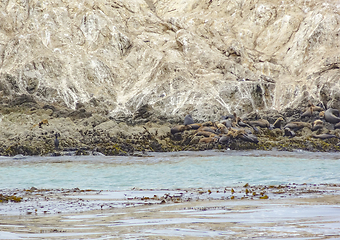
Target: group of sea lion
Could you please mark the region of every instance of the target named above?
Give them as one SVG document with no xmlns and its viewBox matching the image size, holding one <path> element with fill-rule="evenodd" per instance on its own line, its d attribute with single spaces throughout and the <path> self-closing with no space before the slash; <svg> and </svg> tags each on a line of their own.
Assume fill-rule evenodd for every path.
<svg viewBox="0 0 340 240">
<path fill-rule="evenodd" d="M 335 138 L 339 138 L 334 134 L 329 133 L 331 130 L 340 128 L 340 123 L 339 110 L 332 108 L 326 110 L 309 102 L 306 110 L 301 114 L 301 119 L 305 119 L 309 120 L 316 117 L 315 116 L 314 112 L 319 113 L 316 120 L 311 123 L 305 122 L 292 122 L 287 124 L 284 129 L 290 134 L 290 137 L 294 137 L 296 131 L 304 127 L 311 129 L 314 133 L 316 130 L 320 134 L 312 134 L 311 137 L 315 138 L 324 139 Z M 321 133 L 320 135 L 321 130 L 326 130 L 328 133 Z M 325 128 L 326 121 L 329 125 L 328 129 Z"/>
<path fill-rule="evenodd" d="M 185 118 L 183 125 L 177 125 L 171 128 L 171 134 L 175 135 L 176 134 L 183 132 L 187 130 L 194 131 L 192 136 L 202 136 L 199 141 L 199 143 L 216 143 L 227 144 L 230 140 L 235 139 L 239 139 L 250 142 L 258 143 L 258 139 L 253 133 L 257 127 L 265 127 L 269 126 L 269 122 L 263 119 L 255 121 L 249 122 L 243 122 L 240 117 L 237 117 L 236 114 L 232 115 L 224 116 L 221 121 L 213 122 L 210 121 L 202 123 L 195 123 L 193 119 L 189 113 Z"/>
<path fill-rule="evenodd" d="M 283 136 L 286 137 L 292 138 L 296 136 L 296 132 L 304 128 L 309 128 L 313 133 L 310 137 L 321 139 L 337 138 L 337 135 L 329 133 L 330 124 L 332 129 L 340 128 L 340 115 L 338 110 L 332 108 L 325 110 L 322 107 L 316 106 L 309 102 L 308 107 L 300 116 L 301 121 L 294 121 L 286 123 L 286 125 L 282 126 L 285 121 L 283 117 L 278 117 L 274 123 L 270 124 L 268 120 L 264 119 L 250 120 L 243 120 L 235 114 L 224 116 L 219 121 L 213 122 L 196 123 L 190 114 L 185 116 L 183 124 L 174 126 L 171 130 L 172 135 L 180 134 L 185 131 L 190 131 L 190 135 L 195 136 L 203 136 L 199 139 L 199 143 L 214 143 L 227 144 L 236 139 L 254 143 L 258 143 L 259 141 L 256 135 L 263 129 L 267 129 L 271 130 L 276 129 L 283 129 Z M 325 127 L 325 122 L 328 122 L 328 131 Z"/>
</svg>

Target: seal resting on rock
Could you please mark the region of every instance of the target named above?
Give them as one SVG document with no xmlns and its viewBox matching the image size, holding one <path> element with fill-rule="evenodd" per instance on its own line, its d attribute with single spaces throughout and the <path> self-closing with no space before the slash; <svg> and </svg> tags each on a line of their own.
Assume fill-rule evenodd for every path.
<svg viewBox="0 0 340 240">
<path fill-rule="evenodd" d="M 216 123 L 217 131 L 221 134 L 227 133 L 228 131 L 227 127 L 223 124 L 221 123 Z"/>
<path fill-rule="evenodd" d="M 340 122 L 334 125 L 334 129 L 339 129 L 340 127 Z"/>
<path fill-rule="evenodd" d="M 197 136 L 202 136 L 209 137 L 214 136 L 217 134 L 207 131 L 199 131 L 194 135 Z"/>
<path fill-rule="evenodd" d="M 303 112 L 305 113 L 302 113 L 301 118 L 304 117 L 310 117 L 314 114 L 312 113 L 319 111 L 317 112 L 323 111 L 323 108 L 316 106 L 312 103 L 310 102 L 312 101 L 309 101 L 307 109 Z"/>
<path fill-rule="evenodd" d="M 214 127 L 207 127 L 203 126 L 201 127 L 196 131 L 207 131 L 212 133 L 216 133 L 216 128 Z"/>
<path fill-rule="evenodd" d="M 312 135 L 313 138 L 324 139 L 337 138 L 337 136 L 333 134 L 332 134 L 324 133 L 326 134 Z"/>
<path fill-rule="evenodd" d="M 228 128 L 232 127 L 232 122 L 229 120 L 224 120 L 220 122 L 223 124 Z"/>
<path fill-rule="evenodd" d="M 251 133 L 252 132 L 247 131 L 244 129 L 230 128 L 226 137 L 238 138 L 245 141 L 257 143 L 259 142 L 256 136 Z"/>
<path fill-rule="evenodd" d="M 269 128 L 270 128 L 270 126 L 269 122 L 265 119 L 258 119 L 260 120 L 248 121 L 246 123 L 253 127 Z"/>
<path fill-rule="evenodd" d="M 198 123 L 194 123 L 194 124 L 187 125 L 191 127 L 191 129 L 197 130 L 198 129 L 201 127 L 202 127 L 202 125 Z"/>
<path fill-rule="evenodd" d="M 310 101 L 308 101 L 308 106 L 305 111 L 301 114 L 301 118 L 306 117 L 312 117 L 314 112 L 319 112 L 323 111 L 323 108 L 316 106 Z"/>
<path fill-rule="evenodd" d="M 240 117 L 237 117 L 236 120 L 236 125 L 240 126 L 241 127 L 250 127 L 248 123 L 244 122 Z"/>
<path fill-rule="evenodd" d="M 205 138 L 201 138 L 199 141 L 199 143 L 208 143 L 217 142 L 218 140 L 218 138 L 212 137 L 207 137 Z"/>
<path fill-rule="evenodd" d="M 307 106 L 307 109 L 302 113 L 301 118 L 306 117 L 311 117 L 313 114 L 313 109 L 310 105 L 308 108 Z"/>
<path fill-rule="evenodd" d="M 240 135 L 239 134 L 239 138 L 245 141 L 256 143 L 260 142 L 259 141 L 255 135 L 253 134 L 245 133 Z"/>
<path fill-rule="evenodd" d="M 171 128 L 170 132 L 171 130 L 171 134 L 174 134 L 185 131 L 185 130 L 189 130 L 190 128 L 190 126 L 182 125 L 178 125 L 174 126 L 173 128 Z"/>
<path fill-rule="evenodd" d="M 289 128 L 284 128 L 284 136 L 286 136 L 290 138 L 296 137 L 294 136 L 296 135 L 294 131 L 293 131 Z"/>
<path fill-rule="evenodd" d="M 320 112 L 320 117 L 324 117 L 324 119 L 328 122 L 335 124 L 339 122 L 340 122 L 339 113 L 340 112 L 336 109 L 330 108 L 323 112 Z"/>
<path fill-rule="evenodd" d="M 236 138 L 240 135 L 245 133 L 245 130 L 244 129 L 230 128 L 228 130 L 227 136 L 231 136 L 232 138 Z"/>
<path fill-rule="evenodd" d="M 315 131 L 323 128 L 324 124 L 323 121 L 322 121 L 318 119 L 319 120 L 315 120 L 313 123 L 312 127 L 312 131 Z"/>
<path fill-rule="evenodd" d="M 233 117 L 232 119 L 231 117 L 232 121 L 231 123 L 232 127 L 237 127 L 240 121 L 242 125 L 242 123 L 243 123 L 240 117 L 237 116 L 235 112 L 233 113 Z"/>
<path fill-rule="evenodd" d="M 273 129 L 277 128 L 281 129 L 282 122 L 285 120 L 281 117 L 280 117 L 278 118 L 277 118 L 275 122 L 272 124 L 271 128 Z"/>
<path fill-rule="evenodd" d="M 185 116 L 184 121 L 184 125 L 187 125 L 194 124 L 194 120 L 192 118 L 190 114 L 189 114 Z"/>
<path fill-rule="evenodd" d="M 214 125 L 213 122 L 210 121 L 202 123 L 202 126 L 213 126 Z"/>
<path fill-rule="evenodd" d="M 319 106 L 312 105 L 312 108 L 313 112 L 320 112 L 325 110 L 321 107 L 317 107 Z"/>
<path fill-rule="evenodd" d="M 219 138 L 219 143 L 222 144 L 227 144 L 230 140 L 230 136 L 224 135 Z"/>
<path fill-rule="evenodd" d="M 284 128 L 288 128 L 294 131 L 298 130 L 302 128 L 306 127 L 311 129 L 312 127 L 310 123 L 304 122 L 291 122 L 287 124 L 286 124 Z"/>
<path fill-rule="evenodd" d="M 309 105 L 307 106 L 311 107 L 313 112 L 317 112 L 315 111 L 320 112 L 325 110 L 321 107 L 317 106 L 316 106 L 312 103 L 310 102 L 312 101 L 309 101 Z"/>
</svg>

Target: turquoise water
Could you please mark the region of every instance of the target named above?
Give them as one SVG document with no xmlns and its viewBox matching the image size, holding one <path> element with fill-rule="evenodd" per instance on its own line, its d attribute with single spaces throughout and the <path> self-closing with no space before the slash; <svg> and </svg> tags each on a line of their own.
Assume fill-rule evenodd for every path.
<svg viewBox="0 0 340 240">
<path fill-rule="evenodd" d="M 281 152 L 241 151 L 227 151 L 223 152 L 191 152 L 169 153 L 155 153 L 148 157 L 132 157 L 80 156 L 44 157 L 18 157 L 12 158 L 4 157 L 0 158 L 0 189 L 9 188 L 29 188 L 33 187 L 42 188 L 70 188 L 116 190 L 129 190 L 133 188 L 146 189 L 165 189 L 206 188 L 238 186 L 248 183 L 252 185 L 273 185 L 293 183 L 299 184 L 306 183 L 312 184 L 329 183 L 340 183 L 340 155 L 336 153 Z"/>
</svg>

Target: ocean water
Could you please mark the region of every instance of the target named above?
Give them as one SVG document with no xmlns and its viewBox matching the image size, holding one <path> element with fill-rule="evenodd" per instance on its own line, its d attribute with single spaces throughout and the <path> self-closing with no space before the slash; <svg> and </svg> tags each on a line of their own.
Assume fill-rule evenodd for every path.
<svg viewBox="0 0 340 240">
<path fill-rule="evenodd" d="M 151 153 L 144 157 L 72 156 L 50 157 L 27 157 L 21 156 L 0 158 L 0 193 L 17 194 L 25 199 L 19 203 L 12 202 L 0 203 L 0 239 L 91 239 L 264 239 L 340 239 L 340 190 L 340 153 L 334 153 L 242 151 L 207 151 L 201 152 Z M 264 189 L 270 198 L 262 199 L 260 192 Z M 73 191 L 71 188 L 90 189 L 96 191 Z M 246 182 L 251 186 L 249 195 L 245 191 Z M 161 200 L 166 198 L 165 205 Z"/>
<path fill-rule="evenodd" d="M 25 188 L 73 188 L 103 190 L 157 189 L 213 188 L 239 186 L 248 183 L 254 185 L 274 185 L 294 183 L 303 184 L 340 183 L 340 153 L 283 152 L 275 151 L 270 152 L 258 151 L 226 151 L 220 152 L 208 151 L 202 152 L 152 153 L 148 156 L 142 157 L 110 156 L 71 156 L 49 157 L 25 157 L 21 156 L 0 158 L 0 189 Z"/>
</svg>

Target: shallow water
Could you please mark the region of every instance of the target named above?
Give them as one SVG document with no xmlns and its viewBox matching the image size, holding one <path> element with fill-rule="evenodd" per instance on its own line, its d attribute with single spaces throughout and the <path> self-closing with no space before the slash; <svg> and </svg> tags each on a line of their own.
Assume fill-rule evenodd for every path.
<svg viewBox="0 0 340 240">
<path fill-rule="evenodd" d="M 29 157 L 17 156 L 13 158 L 0 157 L 0 193 L 22 196 L 24 201 L 17 203 L 12 202 L 0 204 L 0 239 L 61 239 L 78 239 L 82 238 L 105 239 L 115 238 L 122 239 L 240 239 L 275 239 L 279 238 L 300 239 L 340 239 L 340 155 L 335 153 L 237 151 L 206 152 L 153 153 L 143 157 L 68 156 L 56 157 Z M 78 189 L 91 189 L 91 191 L 83 191 Z M 260 198 L 268 195 L 268 199 Z"/>
<path fill-rule="evenodd" d="M 340 155 L 336 153 L 315 153 L 297 152 L 293 153 L 281 152 L 250 152 L 226 151 L 225 152 L 167 153 L 159 153 L 146 157 L 121 157 L 87 156 L 39 157 L 0 158 L 0 189 L 7 188 L 29 188 L 33 186 L 37 188 L 71 188 L 113 190 L 126 190 L 134 188 L 145 189 L 208 188 L 214 187 L 237 186 L 247 183 L 257 185 L 273 185 L 293 183 L 301 184 L 306 183 L 312 184 L 327 183 L 340 183 Z"/>
</svg>

